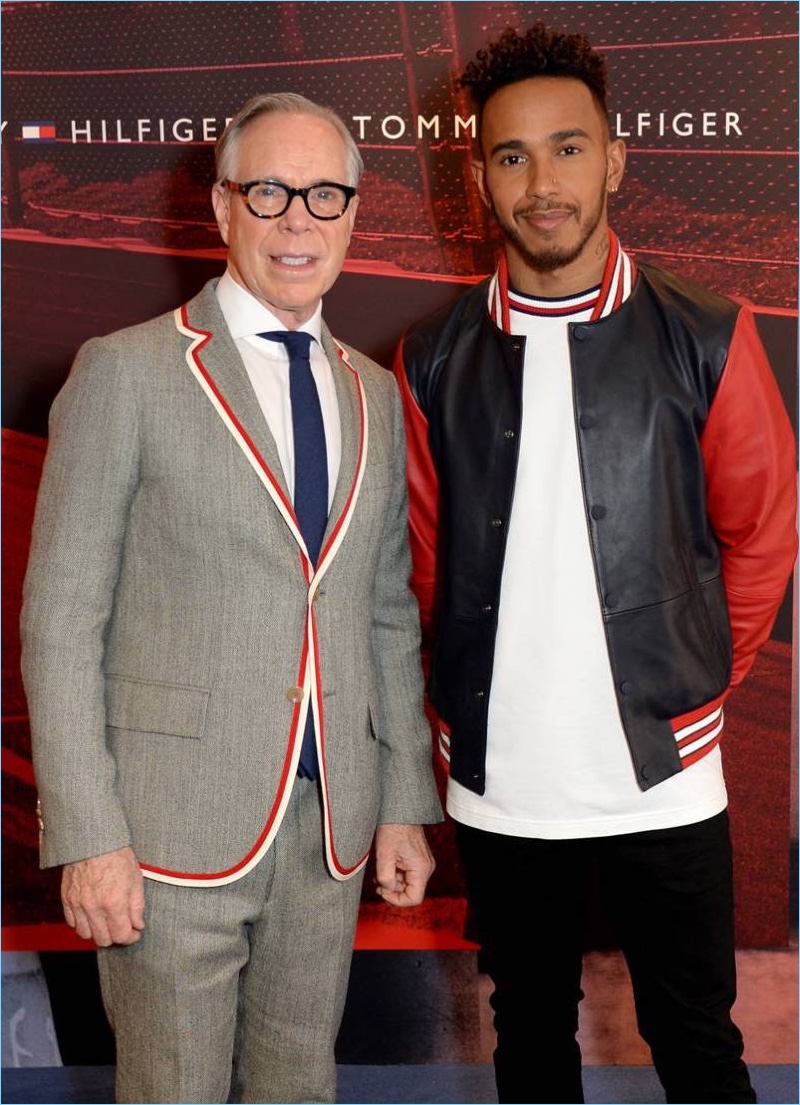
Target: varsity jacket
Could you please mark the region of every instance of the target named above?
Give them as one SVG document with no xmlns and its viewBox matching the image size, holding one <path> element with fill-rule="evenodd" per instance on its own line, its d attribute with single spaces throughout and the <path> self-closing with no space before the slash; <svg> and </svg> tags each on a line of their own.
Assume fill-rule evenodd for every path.
<svg viewBox="0 0 800 1105">
<path fill-rule="evenodd" d="M 796 553 L 795 443 L 784 406 L 749 310 L 680 277 L 644 264 L 627 273 L 634 286 L 623 302 L 622 263 L 630 264 L 614 235 L 598 304 L 590 323 L 568 324 L 576 435 L 587 523 L 616 699 L 639 787 L 644 791 L 696 762 L 718 744 L 724 723 L 723 701 L 748 671 L 772 627 Z M 394 365 L 406 409 L 413 577 L 430 664 L 429 697 L 441 720 L 440 751 L 456 781 L 478 794 L 484 793 L 488 709 L 508 520 L 512 509 L 521 425 L 525 339 L 509 333 L 506 270 L 502 261 L 497 273 L 406 334 Z M 581 672 L 575 670 L 576 693 L 580 693 Z"/>
</svg>

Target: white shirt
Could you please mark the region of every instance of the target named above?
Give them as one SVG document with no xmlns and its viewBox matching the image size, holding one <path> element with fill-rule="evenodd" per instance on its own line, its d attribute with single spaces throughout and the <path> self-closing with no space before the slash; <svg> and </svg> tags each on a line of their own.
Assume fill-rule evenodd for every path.
<svg viewBox="0 0 800 1105">
<path fill-rule="evenodd" d="M 719 747 L 691 767 L 644 792 L 637 785 L 615 695 L 589 539 L 577 447 L 566 322 L 588 320 L 591 309 L 564 317 L 545 317 L 512 309 L 511 332 L 526 337 L 523 384 L 523 407 L 518 466 L 502 576 L 497 635 L 489 705 L 485 795 L 479 796 L 449 779 L 447 809 L 457 821 L 495 833 L 552 839 L 604 836 L 691 824 L 718 813 L 727 805 Z"/>
<path fill-rule="evenodd" d="M 226 271 L 218 284 L 216 292 L 219 304 L 229 330 L 243 361 L 268 427 L 275 441 L 289 494 L 294 498 L 294 443 L 289 378 L 289 353 L 284 345 L 257 337 L 260 332 L 288 329 L 272 313 Z M 328 510 L 331 506 L 341 461 L 341 429 L 335 384 L 331 367 L 321 345 L 321 314 L 322 306 L 320 301 L 314 314 L 299 329 L 314 337 L 310 347 L 310 364 L 319 397 L 325 433 L 328 471 Z"/>
</svg>

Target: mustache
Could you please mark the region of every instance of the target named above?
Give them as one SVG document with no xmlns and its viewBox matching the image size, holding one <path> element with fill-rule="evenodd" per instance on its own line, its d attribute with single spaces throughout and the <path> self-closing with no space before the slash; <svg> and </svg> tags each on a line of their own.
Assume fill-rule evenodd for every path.
<svg viewBox="0 0 800 1105">
<path fill-rule="evenodd" d="M 546 202 L 538 202 L 515 208 L 514 213 L 515 217 L 523 217 L 531 215 L 538 215 L 549 212 L 566 212 L 572 214 L 576 214 L 578 209 L 576 205 L 560 203 L 554 203 Z"/>
</svg>

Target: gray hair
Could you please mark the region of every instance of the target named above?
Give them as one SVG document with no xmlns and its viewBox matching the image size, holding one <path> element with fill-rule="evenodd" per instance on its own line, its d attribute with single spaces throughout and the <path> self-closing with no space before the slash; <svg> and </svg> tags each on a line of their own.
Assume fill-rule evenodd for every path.
<svg viewBox="0 0 800 1105">
<path fill-rule="evenodd" d="M 215 148 L 216 174 L 218 183 L 231 177 L 233 162 L 241 133 L 254 120 L 264 115 L 278 113 L 314 116 L 327 122 L 339 133 L 345 148 L 349 179 L 346 183 L 356 187 L 363 172 L 363 161 L 355 141 L 342 119 L 334 111 L 295 93 L 273 93 L 257 95 L 248 100 L 230 121 L 217 141 Z"/>
</svg>

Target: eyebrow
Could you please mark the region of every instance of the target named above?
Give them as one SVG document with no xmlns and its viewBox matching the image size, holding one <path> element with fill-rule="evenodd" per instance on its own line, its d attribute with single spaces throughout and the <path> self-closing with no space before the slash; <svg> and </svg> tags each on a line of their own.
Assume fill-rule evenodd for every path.
<svg viewBox="0 0 800 1105">
<path fill-rule="evenodd" d="M 571 128 L 564 130 L 554 132 L 547 136 L 546 141 L 553 144 L 573 138 L 579 137 L 591 140 L 591 136 L 586 131 L 581 128 Z M 503 150 L 518 151 L 526 149 L 528 144 L 519 139 L 510 139 L 498 143 L 490 150 L 490 157 Z"/>
</svg>

